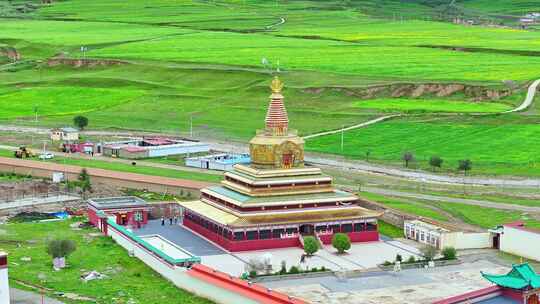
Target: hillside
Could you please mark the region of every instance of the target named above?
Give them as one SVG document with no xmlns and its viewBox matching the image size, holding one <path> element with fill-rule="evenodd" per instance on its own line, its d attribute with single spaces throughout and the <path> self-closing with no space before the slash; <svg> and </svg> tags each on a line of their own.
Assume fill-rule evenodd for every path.
<svg viewBox="0 0 540 304">
<path fill-rule="evenodd" d="M 392 113 L 404 114 L 403 118 L 350 133 L 362 145 L 351 147 L 353 154 L 331 147 L 332 137 L 308 144 L 311 150 L 359 157 L 367 150 L 389 151 L 373 155 L 382 162 L 398 163 L 403 151 L 420 151 L 423 160 L 434 154 L 451 157 L 450 167 L 459 159 L 472 158 L 482 168 L 478 173 L 513 174 L 501 167 L 530 168 L 515 174 L 538 175 L 535 165 L 540 156 L 521 148 L 535 145 L 540 118 L 536 106 L 524 114 L 470 116 L 477 113 L 496 114 L 521 104 L 527 85 L 540 75 L 540 32 L 500 26 L 451 24 L 453 17 L 485 16 L 489 22 L 514 24 L 516 16 L 540 10 L 540 6 L 530 2 L 490 1 L 328 1 L 157 1 L 68 0 L 42 6 L 38 1 L 18 1 L 0 6 L 0 87 L 0 123 L 29 125 L 37 112 L 39 126 L 69 125 L 74 114 L 84 113 L 90 120 L 90 127 L 96 129 L 110 128 L 168 132 L 186 134 L 193 119 L 196 137 L 246 141 L 265 115 L 268 81 L 278 68 L 287 85 L 286 102 L 293 125 L 304 135 L 355 124 Z M 455 140 L 447 141 L 444 148 L 436 145 L 424 150 L 424 134 L 435 133 L 449 125 L 456 131 Z M 505 142 L 486 152 L 473 147 L 490 141 L 499 134 L 505 134 Z M 21 60 L 13 64 L 4 50 L 17 50 Z M 366 141 L 364 132 L 376 134 L 378 141 Z M 400 146 L 394 143 L 405 137 Z M 473 144 L 468 138 L 478 139 Z"/>
</svg>

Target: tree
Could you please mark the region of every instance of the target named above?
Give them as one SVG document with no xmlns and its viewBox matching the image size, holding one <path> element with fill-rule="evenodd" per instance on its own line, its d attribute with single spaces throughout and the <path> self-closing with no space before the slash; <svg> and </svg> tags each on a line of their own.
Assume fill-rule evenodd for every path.
<svg viewBox="0 0 540 304">
<path fill-rule="evenodd" d="M 466 173 L 472 169 L 472 161 L 468 159 L 464 159 L 466 160 L 459 160 L 458 170 L 463 171 L 466 176 L 468 174 Z"/>
<path fill-rule="evenodd" d="M 442 252 L 441 252 L 445 260 L 452 260 L 456 259 L 457 253 L 456 249 L 453 247 L 447 247 L 443 248 Z"/>
<path fill-rule="evenodd" d="M 332 239 L 332 246 L 337 250 L 339 254 L 342 254 L 351 247 L 351 243 L 350 239 L 348 235 L 343 233 L 335 233 Z"/>
<path fill-rule="evenodd" d="M 48 242 L 46 249 L 47 253 L 53 258 L 53 267 L 57 270 L 61 270 L 59 269 L 65 268 L 65 259 L 76 250 L 76 244 L 74 241 L 66 239 L 56 239 Z"/>
<path fill-rule="evenodd" d="M 304 239 L 304 250 L 307 255 L 310 256 L 317 252 L 319 248 L 319 245 L 317 240 L 312 236 L 305 236 Z"/>
<path fill-rule="evenodd" d="M 432 156 L 429 161 L 430 166 L 432 167 L 433 171 L 435 171 L 435 167 L 436 168 L 440 169 L 442 165 L 443 161 L 443 159 L 438 156 Z"/>
<path fill-rule="evenodd" d="M 425 246 L 420 249 L 420 251 L 421 253 L 427 261 L 432 261 L 437 254 L 438 253 L 436 248 L 432 246 L 428 245 Z"/>
<path fill-rule="evenodd" d="M 409 167 L 409 163 L 413 161 L 414 159 L 414 155 L 410 152 L 405 152 L 402 157 L 402 158 L 405 163 L 405 167 L 407 168 Z"/>
<path fill-rule="evenodd" d="M 81 131 L 82 130 L 88 125 L 89 122 L 87 117 L 83 116 L 78 115 L 80 116 L 75 116 L 73 119 L 74 125 L 78 127 Z"/>
<path fill-rule="evenodd" d="M 85 193 L 90 191 L 91 192 L 92 191 L 91 180 L 90 182 L 90 177 L 86 169 L 87 168 L 83 168 L 80 173 L 78 177 L 79 185 L 84 196 Z"/>
</svg>

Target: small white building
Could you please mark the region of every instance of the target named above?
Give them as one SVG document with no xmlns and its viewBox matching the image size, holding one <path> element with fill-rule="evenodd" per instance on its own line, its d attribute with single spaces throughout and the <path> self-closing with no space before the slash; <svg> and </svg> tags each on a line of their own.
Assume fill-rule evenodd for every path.
<svg viewBox="0 0 540 304">
<path fill-rule="evenodd" d="M 116 157 L 130 159 L 137 159 L 168 156 L 173 155 L 178 155 L 198 153 L 202 152 L 207 153 L 210 149 L 209 144 L 193 140 L 156 137 L 145 137 L 120 141 L 103 143 L 102 151 L 104 156 Z"/>
<path fill-rule="evenodd" d="M 0 251 L 0 303 L 10 303 L 10 296 L 9 287 L 8 272 L 7 253 Z"/>
<path fill-rule="evenodd" d="M 540 230 L 537 229 L 527 228 L 522 221 L 503 225 L 491 231 L 495 236 L 494 241 L 495 247 L 504 252 L 533 260 L 540 261 Z"/>
<path fill-rule="evenodd" d="M 79 130 L 76 129 L 71 127 L 65 127 L 63 128 L 56 128 L 51 130 L 50 136 L 51 140 L 56 141 L 65 141 L 69 142 L 78 141 L 79 139 Z"/>
<path fill-rule="evenodd" d="M 458 250 L 465 249 L 492 248 L 493 244 L 491 232 L 466 231 L 448 224 L 444 224 L 425 219 L 420 220 L 404 221 L 404 234 L 406 238 L 411 239 L 423 244 L 430 245 L 438 249 L 442 249 L 446 247 L 453 247 Z"/>
<path fill-rule="evenodd" d="M 186 166 L 194 167 L 213 170 L 228 171 L 232 170 L 234 165 L 239 164 L 248 164 L 252 161 L 249 154 L 232 154 L 222 153 L 220 154 L 216 154 L 197 157 L 186 158 L 185 163 Z"/>
</svg>

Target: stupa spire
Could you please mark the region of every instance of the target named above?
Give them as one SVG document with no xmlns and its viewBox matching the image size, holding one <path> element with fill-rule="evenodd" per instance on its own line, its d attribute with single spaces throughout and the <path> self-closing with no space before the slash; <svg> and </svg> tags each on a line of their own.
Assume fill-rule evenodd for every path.
<svg viewBox="0 0 540 304">
<path fill-rule="evenodd" d="M 266 125 L 266 130 L 273 135 L 286 135 L 288 132 L 288 124 L 289 122 L 287 112 L 283 102 L 284 96 L 280 93 L 284 85 L 277 75 L 275 76 L 271 83 L 270 87 L 272 91 L 270 98 L 270 103 L 268 108 L 266 117 L 265 121 Z"/>
</svg>

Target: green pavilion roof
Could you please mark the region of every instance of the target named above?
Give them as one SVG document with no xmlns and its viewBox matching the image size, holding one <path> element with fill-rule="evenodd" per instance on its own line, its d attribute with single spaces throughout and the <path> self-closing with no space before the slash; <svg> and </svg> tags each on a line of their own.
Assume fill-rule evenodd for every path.
<svg viewBox="0 0 540 304">
<path fill-rule="evenodd" d="M 527 263 L 522 263 L 524 264 L 512 265 L 512 270 L 508 274 L 504 275 L 492 275 L 481 272 L 482 276 L 489 281 L 499 286 L 504 287 L 515 289 L 523 289 L 529 287 L 533 289 L 540 288 L 540 275 L 536 274 L 532 267 Z"/>
</svg>

